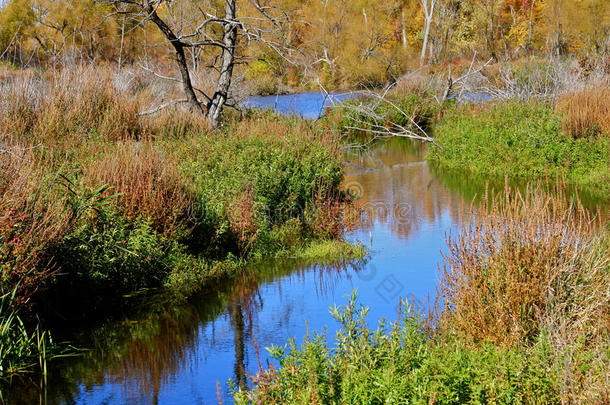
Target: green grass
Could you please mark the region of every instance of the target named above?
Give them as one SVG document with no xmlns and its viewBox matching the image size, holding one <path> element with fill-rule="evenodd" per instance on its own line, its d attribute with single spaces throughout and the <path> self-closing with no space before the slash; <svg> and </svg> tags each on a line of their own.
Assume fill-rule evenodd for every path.
<svg viewBox="0 0 610 405">
<path fill-rule="evenodd" d="M 15 295 L 16 290 L 11 293 L 0 296 L 0 385 L 5 382 L 15 375 L 31 372 L 36 370 L 46 376 L 47 360 L 67 355 L 66 347 L 61 348 L 54 343 L 49 332 L 41 330 L 39 326 L 32 328 L 26 327 L 19 315 L 11 306 Z M 2 390 L 0 386 L 0 403 L 2 400 Z"/>
<path fill-rule="evenodd" d="M 557 177 L 565 178 L 566 182 L 592 192 L 601 197 L 607 197 L 610 193 L 610 138 L 600 136 L 578 139 L 571 138 L 562 133 L 560 118 L 549 105 L 518 102 L 510 102 L 481 107 L 459 107 L 449 113 L 433 127 L 436 141 L 442 148 L 432 147 L 427 159 L 442 169 L 466 171 L 475 175 L 528 179 L 548 177 L 553 180 Z"/>
<path fill-rule="evenodd" d="M 360 244 L 355 244 L 341 240 L 314 240 L 302 246 L 279 252 L 275 255 L 278 258 L 294 258 L 303 260 L 307 262 L 328 263 L 336 262 L 340 261 L 361 260 L 365 257 L 367 251 L 366 247 Z"/>
</svg>

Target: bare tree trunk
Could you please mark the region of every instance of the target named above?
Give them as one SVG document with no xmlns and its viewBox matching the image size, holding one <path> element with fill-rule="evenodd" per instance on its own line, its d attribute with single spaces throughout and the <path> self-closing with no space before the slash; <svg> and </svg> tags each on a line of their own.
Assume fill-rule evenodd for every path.
<svg viewBox="0 0 610 405">
<path fill-rule="evenodd" d="M 230 89 L 235 58 L 235 51 L 237 36 L 237 22 L 235 21 L 236 13 L 236 0 L 226 0 L 225 17 L 223 41 L 224 47 L 223 46 L 221 69 L 215 92 L 208 105 L 207 116 L 210 122 L 214 127 L 218 125 L 221 112 L 224 105 L 228 98 L 228 94 Z"/>
<path fill-rule="evenodd" d="M 405 12 L 403 7 L 401 17 L 402 38 L 402 43 L 403 49 L 406 49 L 407 47 L 407 40 L 406 25 Z"/>
<path fill-rule="evenodd" d="M 118 70 L 120 71 L 122 67 L 122 57 L 124 48 L 125 28 L 126 20 L 126 16 L 127 15 L 123 14 L 121 30 L 121 37 L 119 54 L 118 63 Z"/>
<path fill-rule="evenodd" d="M 426 55 L 428 47 L 428 43 L 430 31 L 434 10 L 436 0 L 421 0 L 421 3 L 424 10 L 425 20 L 425 25 L 423 42 L 421 55 L 420 60 L 420 66 L 424 66 L 426 59 Z M 430 1 L 430 7 L 428 7 L 428 1 Z"/>
<path fill-rule="evenodd" d="M 528 35 L 525 47 L 527 53 L 529 54 L 531 49 L 532 38 L 533 32 L 533 24 L 534 6 L 535 0 L 531 0 L 530 7 L 529 26 Z"/>
<path fill-rule="evenodd" d="M 181 75 L 184 91 L 186 95 L 192 111 L 204 113 L 203 109 L 200 104 L 195 93 L 190 76 L 184 49 L 184 45 L 176 36 L 169 26 L 157 15 L 156 11 L 151 2 L 147 2 L 146 10 L 150 19 L 160 30 L 173 46 L 176 56 L 176 61 Z"/>
</svg>

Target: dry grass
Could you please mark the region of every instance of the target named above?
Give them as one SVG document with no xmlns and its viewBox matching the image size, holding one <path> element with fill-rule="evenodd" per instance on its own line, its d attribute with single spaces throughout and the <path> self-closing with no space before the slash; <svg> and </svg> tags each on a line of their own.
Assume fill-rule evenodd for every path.
<svg viewBox="0 0 610 405">
<path fill-rule="evenodd" d="M 589 213 L 576 201 L 570 201 L 559 189 L 547 194 L 539 187 L 535 189 L 529 189 L 523 194 L 518 191 L 483 198 L 486 202 L 472 223 L 465 223 L 459 235 L 447 237 L 448 252 L 444 253 L 444 263 L 441 273 L 441 290 L 451 324 L 476 341 L 490 341 L 502 345 L 510 345 L 518 341 L 530 341 L 536 337 L 544 321 L 549 295 L 557 279 L 566 268 L 577 268 L 583 265 L 582 261 L 589 242 L 595 235 L 595 222 Z"/>
<path fill-rule="evenodd" d="M 109 194 L 121 193 L 117 198 L 117 206 L 121 212 L 129 221 L 134 221 L 137 217 L 150 218 L 152 227 L 163 233 L 170 233 L 183 224 L 194 199 L 184 182 L 175 159 L 150 142 L 139 142 L 129 141 L 118 145 L 107 152 L 101 159 L 92 161 L 85 170 L 85 181 L 92 187 L 98 187 L 104 185 L 110 186 Z"/>
<path fill-rule="evenodd" d="M 144 129 L 136 114 L 139 110 L 139 101 L 118 90 L 113 83 L 111 70 L 106 69 L 78 68 L 73 70 L 65 70 L 57 72 L 47 72 L 41 75 L 30 72 L 16 74 L 0 82 L 4 100 L 0 109 L 0 132 L 10 136 L 17 142 L 54 144 L 65 140 L 81 142 L 91 137 L 100 137 L 112 141 L 142 137 Z"/>
<path fill-rule="evenodd" d="M 610 241 L 598 216 L 591 215 L 577 200 L 568 199 L 559 187 L 550 191 L 539 186 L 523 192 L 512 191 L 484 198 L 486 202 L 472 221 L 466 221 L 458 237 L 448 236 L 440 283 L 441 297 L 445 307 L 440 320 L 441 328 L 453 329 L 472 342 L 490 342 L 503 346 L 531 344 L 544 335 L 549 338 L 557 365 L 564 377 L 563 396 L 568 403 L 602 398 L 610 380 L 607 365 L 610 360 Z"/>
<path fill-rule="evenodd" d="M 14 149 L 0 153 L 0 262 L 1 276 L 0 285 L 2 293 L 13 290 L 18 284 L 18 291 L 14 305 L 22 307 L 36 291 L 43 286 L 53 272 L 51 258 L 46 256 L 46 249 L 61 239 L 70 226 L 71 214 L 66 208 L 66 197 L 57 191 L 57 178 L 50 174 L 44 174 L 49 162 L 34 160 L 32 151 L 16 154 Z"/>
<path fill-rule="evenodd" d="M 576 138 L 591 136 L 602 134 L 606 136 L 610 136 L 610 84 L 602 82 L 593 86 L 589 86 L 581 90 L 565 94 L 558 101 L 556 109 L 562 116 L 562 127 L 564 132 Z"/>
<path fill-rule="evenodd" d="M 199 115 L 177 112 L 175 107 L 149 117 L 138 117 L 138 112 L 154 107 L 169 99 L 178 98 L 179 90 L 173 82 L 166 83 L 156 78 L 143 76 L 142 72 L 126 71 L 115 71 L 108 67 L 86 66 L 63 70 L 38 73 L 28 70 L 11 72 L 0 76 L 0 91 L 3 95 L 0 101 L 0 134 L 10 137 L 12 143 L 33 144 L 41 143 L 69 149 L 73 142 L 82 142 L 90 140 L 100 140 L 114 142 L 134 139 L 139 140 L 154 136 L 179 136 L 193 130 L 207 129 L 207 122 Z"/>
</svg>

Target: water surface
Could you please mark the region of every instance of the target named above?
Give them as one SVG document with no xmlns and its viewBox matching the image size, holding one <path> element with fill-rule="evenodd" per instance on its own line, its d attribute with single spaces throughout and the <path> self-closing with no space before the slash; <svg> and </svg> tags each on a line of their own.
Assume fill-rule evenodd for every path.
<svg viewBox="0 0 610 405">
<path fill-rule="evenodd" d="M 256 265 L 248 275 L 216 287 L 215 292 L 199 296 L 186 305 L 109 324 L 81 337 L 81 342 L 95 348 L 82 358 L 65 361 L 51 368 L 45 395 L 48 404 L 216 404 L 219 391 L 225 404 L 229 399 L 227 379 L 232 378 L 236 384 L 251 384 L 247 377 L 269 362 L 266 346 L 286 344 L 292 336 L 299 341 L 311 330 L 324 331 L 332 338 L 337 326 L 328 313 L 330 306 L 345 304 L 351 292 L 357 289 L 360 303 L 371 307 L 370 319 L 396 318 L 399 297 L 413 296 L 421 302 L 434 295 L 437 283 L 436 268 L 445 234 L 456 226 L 464 200 L 458 193 L 450 191 L 430 170 L 423 158 L 423 151 L 414 149 L 411 143 L 400 141 L 382 145 L 364 154 L 354 153 L 347 157 L 345 186 L 360 194 L 365 213 L 362 224 L 347 237 L 364 242 L 371 250 L 370 259 L 365 263 L 329 266 L 308 264 L 292 260 L 272 261 Z M 26 392 L 12 393 L 10 403 L 37 403 L 40 391 L 31 385 Z"/>
<path fill-rule="evenodd" d="M 325 109 L 335 103 L 344 101 L 354 96 L 354 92 L 340 93 L 333 93 L 325 94 L 316 92 L 280 95 L 262 96 L 255 96 L 247 98 L 244 103 L 245 108 L 261 108 L 263 109 L 270 108 L 283 114 L 299 116 L 303 118 L 312 119 L 318 118 L 324 113 Z"/>
</svg>

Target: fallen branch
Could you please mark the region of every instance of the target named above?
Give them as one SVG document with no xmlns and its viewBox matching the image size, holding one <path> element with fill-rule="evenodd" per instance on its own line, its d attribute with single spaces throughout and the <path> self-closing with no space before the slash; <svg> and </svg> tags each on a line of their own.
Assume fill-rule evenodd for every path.
<svg viewBox="0 0 610 405">
<path fill-rule="evenodd" d="M 138 116 L 142 116 L 151 115 L 156 113 L 166 108 L 179 104 L 183 103 L 187 103 L 191 100 L 187 99 L 177 99 L 163 104 L 153 109 L 141 112 L 136 115 Z M 198 100 L 200 104 L 204 103 L 200 100 Z"/>
<path fill-rule="evenodd" d="M 339 108 L 343 108 L 354 112 L 356 117 L 352 120 L 353 124 L 345 127 L 347 129 L 365 133 L 372 135 L 372 139 L 369 139 L 364 145 L 350 145 L 349 148 L 359 147 L 359 148 L 368 146 L 376 140 L 394 137 L 401 137 L 431 143 L 440 148 L 443 148 L 435 142 L 415 120 L 415 112 L 409 114 L 388 98 L 387 95 L 392 86 L 390 85 L 383 89 L 381 92 L 371 91 L 362 92 L 365 99 L 358 104 L 348 103 L 336 104 Z M 397 112 L 408 121 L 408 125 L 402 125 L 394 121 L 388 121 L 387 115 L 382 116 L 376 112 L 381 105 L 385 105 Z M 328 98 L 332 99 L 334 97 L 321 86 L 322 90 Z"/>
</svg>

